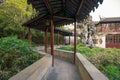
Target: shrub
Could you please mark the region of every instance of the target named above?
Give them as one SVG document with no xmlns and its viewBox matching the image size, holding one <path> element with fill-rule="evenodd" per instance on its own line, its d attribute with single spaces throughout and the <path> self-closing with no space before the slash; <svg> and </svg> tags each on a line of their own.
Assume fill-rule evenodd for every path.
<svg viewBox="0 0 120 80">
<path fill-rule="evenodd" d="M 15 36 L 11 36 L 9 37 L 1 38 L 0 41 L 0 80 L 6 80 L 17 73 L 21 70 L 30 65 L 34 62 L 42 57 L 42 56 L 38 54 L 33 51 L 33 47 L 29 45 L 27 41 L 25 40 L 21 40 L 19 39 Z"/>
<path fill-rule="evenodd" d="M 110 80 L 120 80 L 120 66 L 110 65 L 103 67 L 104 73 L 108 76 Z"/>
<path fill-rule="evenodd" d="M 66 50 L 71 51 L 75 50 L 74 49 L 74 46 L 70 45 L 68 46 L 62 46 L 59 48 L 58 49 Z"/>
</svg>

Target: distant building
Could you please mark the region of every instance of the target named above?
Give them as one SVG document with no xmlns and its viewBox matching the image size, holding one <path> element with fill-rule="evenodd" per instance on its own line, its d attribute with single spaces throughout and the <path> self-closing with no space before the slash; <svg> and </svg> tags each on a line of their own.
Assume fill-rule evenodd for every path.
<svg viewBox="0 0 120 80">
<path fill-rule="evenodd" d="M 101 19 L 99 23 L 97 24 L 96 28 L 96 32 L 95 39 L 93 40 L 95 45 L 98 47 L 107 48 L 120 48 L 120 17 L 114 17 L 110 18 L 105 18 Z"/>
</svg>

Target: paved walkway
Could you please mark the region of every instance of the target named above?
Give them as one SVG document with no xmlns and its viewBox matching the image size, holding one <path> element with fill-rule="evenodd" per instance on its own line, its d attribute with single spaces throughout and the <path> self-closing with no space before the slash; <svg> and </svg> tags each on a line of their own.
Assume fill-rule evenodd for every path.
<svg viewBox="0 0 120 80">
<path fill-rule="evenodd" d="M 63 60 L 57 59 L 55 59 L 55 63 L 53 68 L 52 66 L 49 73 L 48 72 L 47 80 L 81 80 L 79 74 L 75 65 L 71 63 L 67 62 Z"/>
<path fill-rule="evenodd" d="M 69 62 L 59 59 L 55 59 L 54 62 L 55 60 L 54 67 L 51 67 L 49 72 L 47 76 L 47 79 L 45 80 L 81 80 L 79 74 L 77 70 L 77 67 L 73 64 Z M 46 54 L 44 51 L 44 46 L 39 46 L 35 47 L 37 52 L 39 52 L 41 54 Z M 58 47 L 60 46 L 55 46 L 55 48 Z"/>
<path fill-rule="evenodd" d="M 35 52 L 36 51 L 41 54 L 45 54 L 43 55 L 47 54 L 44 52 L 44 46 L 36 46 L 35 48 Z"/>
</svg>

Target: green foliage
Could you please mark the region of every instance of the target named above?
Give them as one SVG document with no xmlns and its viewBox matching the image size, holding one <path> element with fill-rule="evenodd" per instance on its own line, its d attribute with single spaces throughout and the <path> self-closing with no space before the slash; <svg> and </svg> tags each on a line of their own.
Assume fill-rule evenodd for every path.
<svg viewBox="0 0 120 80">
<path fill-rule="evenodd" d="M 120 51 L 119 49 L 111 48 L 100 48 L 96 47 L 92 48 L 87 47 L 83 44 L 80 42 L 78 42 L 77 47 L 77 52 L 78 52 L 82 54 L 92 63 L 99 69 L 111 80 L 120 80 L 120 74 L 119 76 L 120 72 Z M 72 48 L 75 48 L 71 45 L 69 46 L 65 46 L 65 47 L 63 46 L 58 49 L 61 49 L 71 51 L 75 50 Z"/>
<path fill-rule="evenodd" d="M 108 76 L 110 80 L 120 80 L 120 66 L 109 65 L 105 67 L 103 67 L 103 71 L 104 70 L 106 75 Z"/>
<path fill-rule="evenodd" d="M 28 29 L 25 27 L 21 26 L 24 22 L 28 21 L 31 17 L 35 16 L 38 13 L 35 11 L 36 10 L 32 8 L 32 5 L 28 5 L 27 2 L 27 0 L 5 0 L 4 3 L 3 2 L 0 6 L 0 37 L 6 37 L 12 35 L 18 35 L 18 37 L 22 39 L 27 38 Z M 43 45 L 44 41 L 44 32 L 43 32 L 39 30 L 31 29 L 32 35 L 32 40 L 35 44 L 39 45 Z M 57 35 L 55 35 L 55 45 L 57 42 Z M 49 39 L 50 35 L 48 32 L 48 37 Z M 61 28 L 64 28 L 64 26 L 61 26 Z M 47 42 L 50 43 L 50 40 Z"/>
<path fill-rule="evenodd" d="M 75 50 L 74 49 L 74 46 L 70 45 L 66 46 L 62 46 L 59 48 L 58 49 L 66 50 L 71 51 Z"/>
<path fill-rule="evenodd" d="M 28 43 L 26 40 L 21 40 L 19 39 L 15 36 L 16 37 L 12 36 L 11 37 L 7 37 L 3 38 L 0 39 L 0 80 L 6 80 L 17 73 L 21 70 L 30 65 L 34 62 L 42 57 L 42 56 L 33 51 L 33 49 Z"/>
<path fill-rule="evenodd" d="M 4 3 L 3 2 L 0 6 L 0 37 L 12 35 L 10 34 L 16 34 L 20 36 L 18 37 L 24 36 L 25 32 L 26 34 L 27 29 L 21 26 L 23 22 L 24 22 L 29 19 L 30 19 L 31 16 L 35 14 L 35 10 L 31 8 L 33 7 L 32 6 L 27 4 L 27 0 L 5 0 Z"/>
</svg>

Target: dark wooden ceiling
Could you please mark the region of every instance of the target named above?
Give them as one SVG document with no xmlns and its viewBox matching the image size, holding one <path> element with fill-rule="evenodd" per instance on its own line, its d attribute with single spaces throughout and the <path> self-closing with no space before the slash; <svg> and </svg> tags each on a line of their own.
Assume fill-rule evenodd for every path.
<svg viewBox="0 0 120 80">
<path fill-rule="evenodd" d="M 27 0 L 28 2 L 28 4 L 32 4 L 33 8 L 37 9 L 35 10 L 38 11 L 38 15 L 35 16 L 35 17 L 28 21 L 23 24 L 23 26 L 38 28 L 41 27 L 49 27 L 50 23 L 49 25 L 50 20 L 50 16 L 53 16 L 53 19 L 55 27 L 57 27 L 63 25 L 72 23 L 76 20 L 82 20 L 86 18 L 87 18 L 87 17 L 92 10 L 94 11 L 96 7 L 97 8 L 99 5 L 100 2 L 102 5 L 103 0 Z"/>
</svg>

